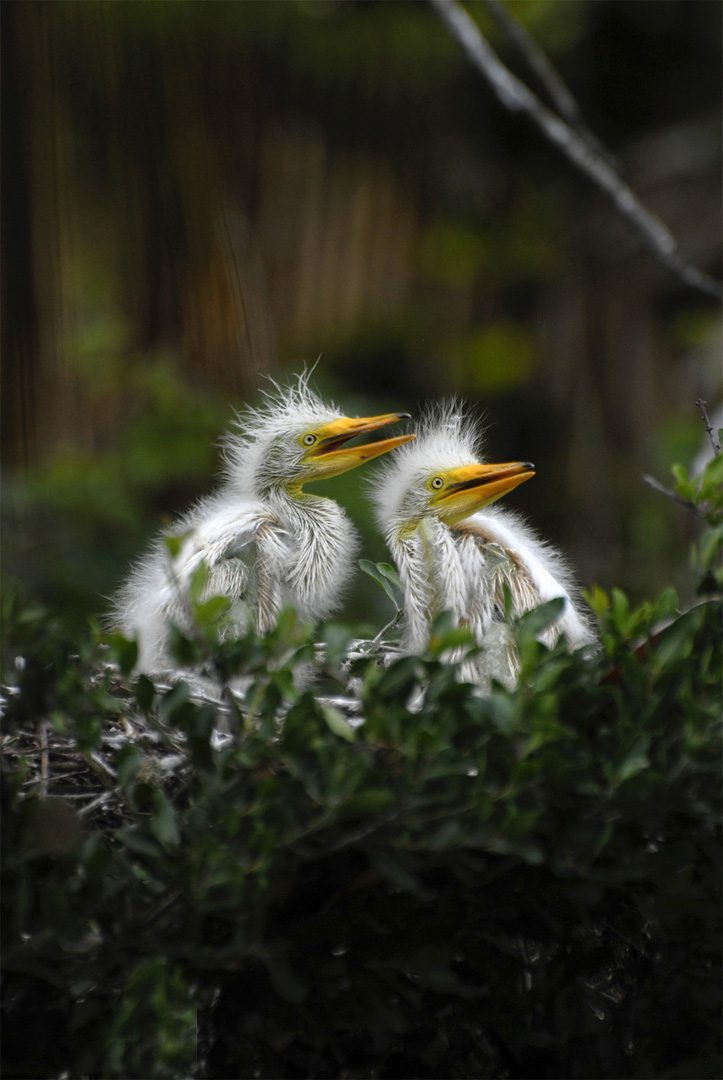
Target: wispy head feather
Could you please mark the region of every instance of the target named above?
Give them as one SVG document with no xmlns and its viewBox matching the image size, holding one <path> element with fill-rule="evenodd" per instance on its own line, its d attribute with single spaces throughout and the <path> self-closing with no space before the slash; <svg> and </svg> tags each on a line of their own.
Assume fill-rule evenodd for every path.
<svg viewBox="0 0 723 1080">
<path fill-rule="evenodd" d="M 426 409 L 416 427 L 417 439 L 394 451 L 385 461 L 372 482 L 371 495 L 379 524 L 385 530 L 394 524 L 414 515 L 419 508 L 415 495 L 417 490 L 423 493 L 423 482 L 440 470 L 445 470 L 481 461 L 484 441 L 481 422 L 466 412 L 463 404 L 456 399 L 451 399 Z"/>
<path fill-rule="evenodd" d="M 262 403 L 257 406 L 248 406 L 236 414 L 234 428 L 223 438 L 222 451 L 226 479 L 238 492 L 248 495 L 257 494 L 258 481 L 271 446 L 289 433 L 315 427 L 331 421 L 344 414 L 337 406 L 323 401 L 308 385 L 315 366 L 300 373 L 290 385 L 284 385 L 269 376 L 270 387 L 261 390 Z"/>
</svg>

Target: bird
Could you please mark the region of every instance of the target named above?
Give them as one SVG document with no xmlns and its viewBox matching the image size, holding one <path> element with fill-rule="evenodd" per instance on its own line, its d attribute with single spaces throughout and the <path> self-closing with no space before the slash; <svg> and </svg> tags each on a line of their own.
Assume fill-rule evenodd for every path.
<svg viewBox="0 0 723 1080">
<path fill-rule="evenodd" d="M 528 462 L 487 463 L 481 458 L 482 434 L 479 424 L 464 414 L 460 405 L 449 402 L 429 412 L 419 424 L 416 441 L 400 449 L 380 471 L 371 488 L 377 519 L 398 570 L 403 596 L 402 648 L 411 654 L 426 649 L 435 616 L 444 610 L 451 611 L 457 625 L 469 628 L 481 649 L 478 657 L 462 665 L 462 678 L 488 685 L 492 676 L 509 687 L 515 684 L 518 668 L 513 636 L 506 622 L 506 593 L 510 597 L 511 616 L 516 617 L 553 598 L 562 598 L 564 607 L 556 620 L 540 637 L 549 646 L 563 633 L 571 649 L 595 642 L 594 634 L 577 597 L 570 570 L 559 552 L 540 539 L 520 515 L 491 506 L 494 502 L 534 476 L 535 466 Z"/>
<path fill-rule="evenodd" d="M 342 508 L 333 500 L 306 492 L 305 485 L 343 474 L 416 438 L 412 432 L 359 445 L 346 445 L 354 437 L 411 417 L 401 411 L 360 418 L 347 417 L 337 406 L 325 403 L 309 386 L 309 372 L 304 372 L 285 386 L 272 379 L 259 404 L 236 414 L 234 427 L 223 440 L 223 480 L 217 492 L 203 498 L 175 524 L 155 539 L 149 551 L 136 563 L 114 599 L 111 626 L 138 643 L 137 670 L 149 673 L 169 670 L 168 642 L 171 624 L 189 631 L 188 589 L 195 572 L 204 564 L 207 576 L 200 599 L 217 596 L 227 597 L 226 633 L 255 628 L 261 635 L 271 630 L 283 606 L 292 606 L 303 620 L 314 621 L 329 615 L 338 605 L 353 568 L 357 545 L 356 530 Z M 176 557 L 170 555 L 167 537 L 175 537 Z"/>
</svg>

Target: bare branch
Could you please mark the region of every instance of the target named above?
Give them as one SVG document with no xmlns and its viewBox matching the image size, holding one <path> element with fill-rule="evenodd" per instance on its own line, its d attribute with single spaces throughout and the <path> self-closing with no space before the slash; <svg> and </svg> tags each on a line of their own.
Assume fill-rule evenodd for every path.
<svg viewBox="0 0 723 1080">
<path fill-rule="evenodd" d="M 653 477 L 649 475 L 643 475 L 642 479 L 645 484 L 662 495 L 693 513 L 698 517 L 705 520 L 706 516 L 702 508 L 678 495 L 675 491 L 666 487 Z"/>
<path fill-rule="evenodd" d="M 589 128 L 583 118 L 578 105 L 564 81 L 535 41 L 521 24 L 509 13 L 502 0 L 484 0 L 485 4 L 494 20 L 521 54 L 529 67 L 544 87 L 559 115 L 567 121 L 587 144 L 618 174 L 622 172 L 620 164 L 613 154 L 605 147 Z"/>
<path fill-rule="evenodd" d="M 49 749 L 47 724 L 43 722 L 40 728 L 40 772 L 41 778 L 40 791 L 43 798 L 47 797 L 48 793 L 49 767 Z"/>
<path fill-rule="evenodd" d="M 715 455 L 718 456 L 721 452 L 721 445 L 714 433 L 706 408 L 707 402 L 702 399 L 697 399 L 696 404 L 700 413 L 707 432 Z"/>
<path fill-rule="evenodd" d="M 456 0 L 429 0 L 452 35 L 462 47 L 470 60 L 490 84 L 501 103 L 510 111 L 526 113 L 549 140 L 553 143 L 600 188 L 607 193 L 621 214 L 632 225 L 655 258 L 685 284 L 717 299 L 723 295 L 721 284 L 686 261 L 679 253 L 677 242 L 665 224 L 647 209 L 638 197 L 591 145 L 563 119 L 544 105 L 534 93 L 501 62 L 472 19 Z"/>
</svg>

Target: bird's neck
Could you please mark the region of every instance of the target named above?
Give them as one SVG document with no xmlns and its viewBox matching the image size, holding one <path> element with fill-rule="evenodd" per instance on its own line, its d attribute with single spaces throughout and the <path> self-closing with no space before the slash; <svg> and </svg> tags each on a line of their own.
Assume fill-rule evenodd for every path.
<svg viewBox="0 0 723 1080">
<path fill-rule="evenodd" d="M 338 603 L 339 595 L 352 573 L 357 545 L 355 530 L 341 507 L 331 499 L 308 494 L 299 488 L 292 493 L 287 489 L 277 491 L 267 499 L 280 524 L 287 551 L 283 576 L 285 586 L 295 607 L 307 617 L 316 619 L 327 616 Z"/>
<path fill-rule="evenodd" d="M 261 497 L 269 502 L 277 509 L 281 510 L 285 507 L 296 507 L 306 504 L 308 500 L 316 497 L 305 492 L 301 483 L 285 483 L 281 484 L 271 484 L 263 489 L 260 493 Z"/>
<path fill-rule="evenodd" d="M 405 598 L 406 628 L 406 645 L 415 651 L 425 646 L 433 618 L 444 608 L 461 610 L 460 590 L 463 584 L 461 572 L 454 548 L 454 540 L 449 529 L 439 522 L 423 518 L 413 522 L 407 521 L 397 524 L 388 535 L 388 542 L 398 568 Z"/>
</svg>

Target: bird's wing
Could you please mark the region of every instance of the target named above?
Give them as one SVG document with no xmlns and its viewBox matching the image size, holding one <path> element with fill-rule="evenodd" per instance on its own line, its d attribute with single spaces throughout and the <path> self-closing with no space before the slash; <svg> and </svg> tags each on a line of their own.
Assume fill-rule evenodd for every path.
<svg viewBox="0 0 723 1080">
<path fill-rule="evenodd" d="M 173 559 L 162 536 L 156 540 L 150 550 L 136 564 L 116 598 L 113 623 L 126 633 L 137 637 L 140 649 L 139 666 L 142 670 L 153 670 L 163 666 L 169 621 L 184 625 L 188 620 L 187 592 L 194 572 L 204 562 L 210 574 L 202 595 L 223 595 L 233 599 L 245 598 L 253 577 L 258 610 L 266 615 L 278 609 L 279 603 L 269 586 L 260 580 L 256 567 L 283 558 L 283 534 L 273 516 L 260 503 L 216 496 L 204 500 L 186 515 L 170 534 L 182 539 L 180 550 Z"/>
<path fill-rule="evenodd" d="M 280 522 L 268 508 L 257 502 L 240 503 L 235 498 L 231 501 L 222 496 L 207 500 L 189 516 L 185 524 L 190 526 L 174 567 L 181 585 L 188 582 L 195 569 L 203 562 L 208 569 L 209 575 L 203 596 L 222 595 L 234 600 L 250 601 L 256 627 L 261 632 L 267 631 L 274 623 L 282 606 L 281 583 L 281 568 L 288 555 L 287 538 Z"/>
<path fill-rule="evenodd" d="M 261 504 L 255 501 L 241 501 L 222 496 L 216 496 L 204 500 L 187 515 L 172 532 L 182 538 L 181 548 L 174 561 L 174 570 L 181 584 L 186 584 L 198 566 L 203 562 L 211 572 L 226 560 L 240 558 L 244 560 L 248 558 L 250 545 L 256 542 L 260 534 L 272 527 L 278 528 L 279 524 L 273 514 Z"/>
<path fill-rule="evenodd" d="M 577 602 L 570 572 L 560 555 L 536 536 L 529 526 L 512 513 L 499 510 L 485 510 L 472 515 L 458 526 L 459 535 L 474 537 L 487 556 L 497 554 L 499 559 L 492 576 L 500 599 L 505 584 L 509 588 L 515 614 L 519 615 L 551 599 L 562 598 L 565 602 L 563 611 L 556 623 L 557 631 L 565 634 L 571 646 L 576 647 L 594 640 L 594 636 Z M 555 629 L 548 639 L 556 638 Z"/>
</svg>

